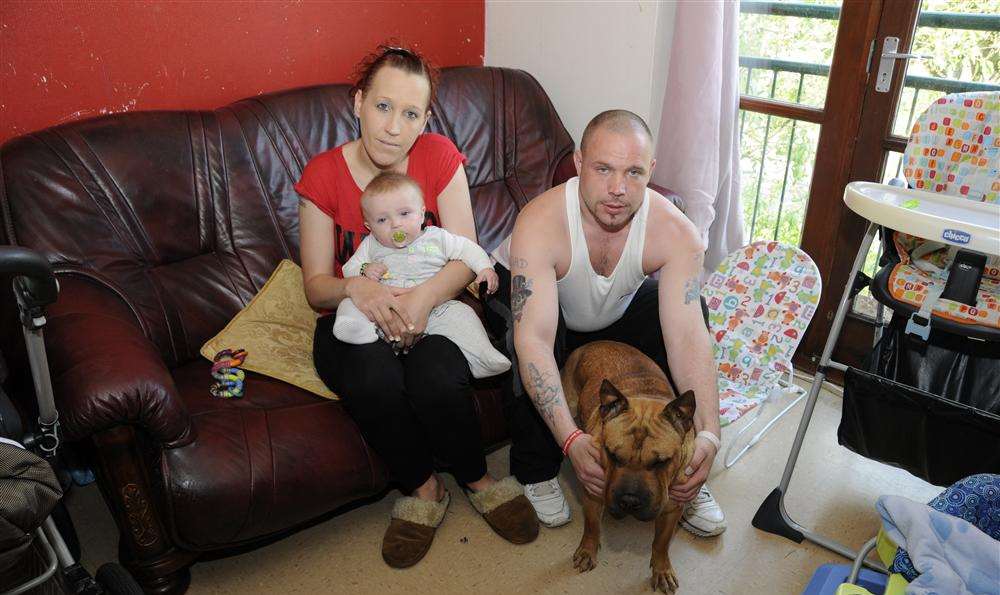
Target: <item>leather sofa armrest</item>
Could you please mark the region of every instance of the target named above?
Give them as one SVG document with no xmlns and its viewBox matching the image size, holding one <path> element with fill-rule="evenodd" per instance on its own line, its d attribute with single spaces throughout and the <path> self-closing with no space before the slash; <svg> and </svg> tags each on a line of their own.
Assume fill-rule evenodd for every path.
<svg viewBox="0 0 1000 595">
<path fill-rule="evenodd" d="M 119 425 L 136 425 L 163 447 L 183 446 L 194 438 L 189 415 L 178 393 L 173 379 L 155 345 L 144 335 L 134 314 L 113 291 L 76 275 L 60 275 L 60 299 L 46 311 L 47 324 L 44 328 L 47 355 L 56 401 L 65 435 L 70 440 L 80 439 Z"/>
<path fill-rule="evenodd" d="M 671 190 L 665 187 L 649 182 L 648 187 L 659 193 L 672 202 L 681 212 L 685 212 L 685 203 L 682 197 Z"/>
</svg>

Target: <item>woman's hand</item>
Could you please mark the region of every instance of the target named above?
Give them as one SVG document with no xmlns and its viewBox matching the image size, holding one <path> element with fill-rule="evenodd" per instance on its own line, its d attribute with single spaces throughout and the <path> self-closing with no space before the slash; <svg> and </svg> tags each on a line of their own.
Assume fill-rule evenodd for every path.
<svg viewBox="0 0 1000 595">
<path fill-rule="evenodd" d="M 421 291 L 419 285 L 400 295 L 396 298 L 411 322 L 410 326 L 402 335 L 399 347 L 407 351 L 425 331 L 431 310 L 436 306 L 432 295 L 425 291 Z"/>
<path fill-rule="evenodd" d="M 397 341 L 403 340 L 407 334 L 412 334 L 415 327 L 407 307 L 402 304 L 398 298 L 393 295 L 387 287 L 366 277 L 360 276 L 351 278 L 347 288 L 347 293 L 357 307 L 366 317 L 380 328 L 385 336 Z M 421 331 L 426 325 L 426 314 L 421 325 Z"/>
</svg>

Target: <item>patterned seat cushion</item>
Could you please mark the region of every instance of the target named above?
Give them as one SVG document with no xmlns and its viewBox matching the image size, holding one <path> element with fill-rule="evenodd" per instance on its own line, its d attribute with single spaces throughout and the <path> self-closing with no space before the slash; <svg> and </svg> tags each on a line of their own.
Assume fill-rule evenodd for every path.
<svg viewBox="0 0 1000 595">
<path fill-rule="evenodd" d="M 1000 122 L 1000 92 L 976 92 L 948 95 L 939 99 L 927 109 L 913 125 L 903 159 L 905 177 L 912 188 L 952 195 L 980 202 L 993 203 L 1000 201 L 1000 172 L 997 167 L 1000 153 L 1000 137 L 996 129 Z"/>
<path fill-rule="evenodd" d="M 939 298 L 932 307 L 932 314 L 956 322 L 1000 329 L 1000 280 L 984 275 L 979 288 L 976 305 L 972 306 L 951 300 Z M 898 301 L 909 304 L 919 309 L 930 291 L 937 287 L 943 287 L 948 279 L 942 273 L 928 272 L 910 264 L 899 263 L 895 265 L 889 278 L 888 287 L 889 294 Z"/>
<path fill-rule="evenodd" d="M 702 292 L 709 310 L 709 322 L 719 374 L 720 420 L 723 426 L 732 422 L 765 400 L 778 383 L 779 379 L 791 369 L 791 358 L 815 311 L 821 290 L 821 281 L 818 271 L 809 256 L 796 248 L 775 242 L 759 241 L 731 253 L 707 280 Z"/>
<path fill-rule="evenodd" d="M 724 426 L 732 423 L 767 400 L 781 375 L 775 375 L 769 379 L 769 384 L 746 385 L 735 382 L 726 378 L 719 378 L 720 418 L 720 424 Z"/>
</svg>

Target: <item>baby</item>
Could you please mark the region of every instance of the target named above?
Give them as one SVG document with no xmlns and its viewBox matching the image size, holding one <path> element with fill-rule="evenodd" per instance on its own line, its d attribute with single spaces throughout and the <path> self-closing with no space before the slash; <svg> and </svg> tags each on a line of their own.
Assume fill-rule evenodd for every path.
<svg viewBox="0 0 1000 595">
<path fill-rule="evenodd" d="M 414 180 L 403 174 L 388 172 L 379 175 L 369 183 L 361 198 L 361 206 L 366 228 L 371 232 L 361 243 L 343 268 L 344 278 L 362 275 L 391 286 L 409 288 L 428 280 L 451 260 L 460 260 L 477 274 L 476 283 L 486 281 L 489 294 L 496 291 L 499 280 L 485 251 L 471 240 L 434 226 L 421 229 L 424 220 L 425 210 L 421 189 Z M 502 373 L 510 368 L 510 361 L 492 346 L 479 319 L 471 307 L 456 300 L 450 300 L 433 308 L 429 316 L 425 333 L 445 336 L 459 347 L 466 359 L 475 378 L 484 378 Z M 333 333 L 339 340 L 353 344 L 367 344 L 379 340 L 379 329 L 347 298 L 338 305 Z"/>
</svg>

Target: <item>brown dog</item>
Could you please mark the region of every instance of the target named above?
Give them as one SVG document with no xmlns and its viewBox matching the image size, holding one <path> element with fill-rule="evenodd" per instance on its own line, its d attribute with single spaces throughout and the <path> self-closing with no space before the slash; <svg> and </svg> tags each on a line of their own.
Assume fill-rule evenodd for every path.
<svg viewBox="0 0 1000 595">
<path fill-rule="evenodd" d="M 648 357 L 633 347 L 617 342 L 597 341 L 579 348 L 571 354 L 562 372 L 562 385 L 569 406 L 602 453 L 605 481 L 604 498 L 596 498 L 585 492 L 584 506 L 585 526 L 583 536 L 573 558 L 575 568 L 584 573 L 594 568 L 600 543 L 600 522 L 605 505 L 613 517 L 622 518 L 629 514 L 642 521 L 656 520 L 651 559 L 653 589 L 672 594 L 679 585 L 669 558 L 669 546 L 684 505 L 669 499 L 668 489 L 689 462 L 694 444 L 693 416 L 695 409 L 694 393 L 688 390 L 680 398 L 676 397 L 663 371 Z"/>
</svg>

